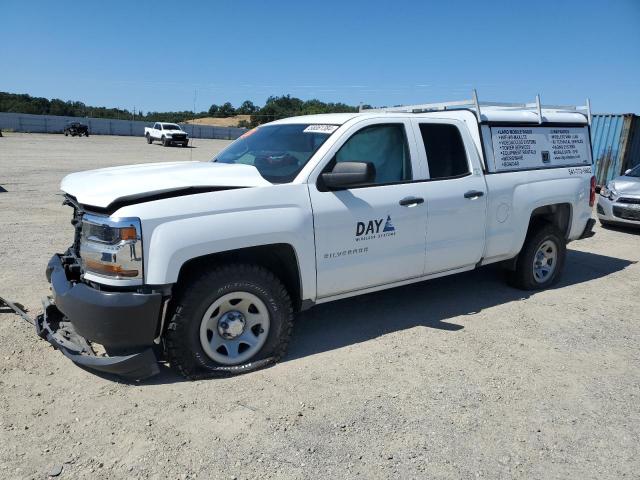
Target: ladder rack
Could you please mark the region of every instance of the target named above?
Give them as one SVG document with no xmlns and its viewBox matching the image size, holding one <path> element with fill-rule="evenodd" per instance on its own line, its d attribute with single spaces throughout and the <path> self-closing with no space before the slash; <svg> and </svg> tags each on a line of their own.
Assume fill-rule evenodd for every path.
<svg viewBox="0 0 640 480">
<path fill-rule="evenodd" d="M 440 111 L 466 109 L 473 110 L 477 118 L 478 122 L 481 122 L 481 111 L 482 107 L 498 108 L 504 110 L 529 110 L 533 111 L 538 115 L 539 123 L 543 123 L 542 114 L 542 110 L 550 110 L 560 112 L 569 112 L 582 113 L 586 115 L 590 126 L 592 118 L 590 100 L 587 98 L 585 106 L 557 105 L 542 105 L 540 99 L 540 95 L 536 95 L 535 101 L 531 103 L 479 102 L 475 88 L 472 92 L 472 98 L 465 100 L 436 103 L 431 103 L 367 109 L 360 107 L 359 111 L 364 112 L 418 113 Z"/>
</svg>

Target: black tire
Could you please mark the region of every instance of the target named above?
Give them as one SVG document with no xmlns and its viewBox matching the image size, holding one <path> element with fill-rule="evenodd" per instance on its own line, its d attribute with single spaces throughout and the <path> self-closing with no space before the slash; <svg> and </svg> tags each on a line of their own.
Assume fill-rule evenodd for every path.
<svg viewBox="0 0 640 480">
<path fill-rule="evenodd" d="M 147 132 L 146 137 L 147 144 L 151 144 L 153 141 L 149 133 L 148 134 Z"/>
<path fill-rule="evenodd" d="M 162 136 L 161 140 L 162 144 L 164 147 L 168 147 L 169 146 L 169 142 L 167 141 L 166 137 Z"/>
<path fill-rule="evenodd" d="M 523 247 L 518 257 L 515 270 L 510 277 L 510 283 L 518 288 L 526 290 L 539 290 L 547 288 L 557 282 L 563 270 L 566 254 L 566 241 L 563 234 L 554 226 L 548 223 L 542 223 L 537 226 L 532 226 L 526 237 Z M 534 262 L 536 254 L 540 247 L 546 242 L 552 242 L 556 250 L 556 256 L 552 271 L 547 278 L 542 281 L 537 281 L 534 272 Z"/>
<path fill-rule="evenodd" d="M 68 136 L 68 132 L 65 131 L 64 134 L 66 136 Z"/>
<path fill-rule="evenodd" d="M 184 376 L 191 379 L 210 377 L 224 377 L 249 372 L 274 364 L 284 355 L 290 339 L 293 322 L 293 311 L 290 297 L 286 289 L 279 279 L 268 270 L 259 266 L 243 264 L 229 264 L 196 274 L 194 279 L 181 287 L 177 293 L 165 336 L 167 354 L 170 364 Z M 270 326 L 264 344 L 252 357 L 241 363 L 234 365 L 221 364 L 213 360 L 204 350 L 200 338 L 200 330 L 203 317 L 210 306 L 224 295 L 237 292 L 247 292 L 259 298 L 268 310 Z"/>
<path fill-rule="evenodd" d="M 85 132 L 85 137 L 89 137 L 89 133 L 87 132 Z"/>
</svg>

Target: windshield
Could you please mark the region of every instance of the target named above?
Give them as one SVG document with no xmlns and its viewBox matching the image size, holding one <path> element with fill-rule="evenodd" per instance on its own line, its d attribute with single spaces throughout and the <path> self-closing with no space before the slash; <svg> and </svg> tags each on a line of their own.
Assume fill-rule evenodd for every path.
<svg viewBox="0 0 640 480">
<path fill-rule="evenodd" d="M 242 164 L 254 166 L 265 179 L 273 183 L 284 183 L 292 181 L 318 149 L 338 126 L 333 125 L 283 124 L 260 127 L 247 132 L 221 152 L 212 161 L 221 163 L 234 164 Z"/>
<path fill-rule="evenodd" d="M 166 130 L 180 130 L 180 128 L 178 125 L 172 124 L 163 124 L 163 129 Z"/>
<path fill-rule="evenodd" d="M 635 166 L 630 172 L 625 174 L 625 176 L 632 177 L 640 177 L 640 165 Z"/>
</svg>

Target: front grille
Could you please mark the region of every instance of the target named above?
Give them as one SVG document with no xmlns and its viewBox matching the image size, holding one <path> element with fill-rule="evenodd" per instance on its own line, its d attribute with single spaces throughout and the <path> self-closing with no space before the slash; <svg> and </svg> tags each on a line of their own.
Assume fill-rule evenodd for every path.
<svg viewBox="0 0 640 480">
<path fill-rule="evenodd" d="M 628 197 L 620 197 L 617 201 L 617 203 L 630 204 L 640 204 L 640 198 Z"/>
<path fill-rule="evenodd" d="M 173 140 L 184 140 L 186 137 L 186 135 L 182 134 L 174 134 L 172 137 Z"/>
<path fill-rule="evenodd" d="M 74 255 L 79 256 L 80 244 L 82 232 L 82 218 L 84 213 L 76 199 L 70 195 L 66 194 L 62 205 L 67 205 L 73 207 L 73 215 L 71 223 L 74 228 L 74 240 L 70 250 Z"/>
<path fill-rule="evenodd" d="M 626 208 L 618 206 L 613 206 L 613 212 L 614 216 L 627 220 L 640 221 L 640 209 L 636 209 Z"/>
</svg>

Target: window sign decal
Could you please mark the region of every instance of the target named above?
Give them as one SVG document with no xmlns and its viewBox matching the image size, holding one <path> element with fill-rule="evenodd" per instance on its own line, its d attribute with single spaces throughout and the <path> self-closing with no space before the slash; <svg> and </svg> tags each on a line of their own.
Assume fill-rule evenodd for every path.
<svg viewBox="0 0 640 480">
<path fill-rule="evenodd" d="M 590 164 L 588 129 L 584 127 L 527 127 L 497 126 L 491 128 L 491 134 L 495 166 L 495 171 L 515 170 L 559 167 L 571 165 Z"/>
</svg>

